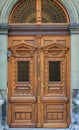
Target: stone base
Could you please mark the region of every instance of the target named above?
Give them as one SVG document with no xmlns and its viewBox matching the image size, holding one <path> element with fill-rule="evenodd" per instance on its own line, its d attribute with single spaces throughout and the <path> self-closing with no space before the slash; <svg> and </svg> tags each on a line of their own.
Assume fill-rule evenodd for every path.
<svg viewBox="0 0 79 130">
<path fill-rule="evenodd" d="M 70 130 L 79 130 L 79 126 L 75 124 L 73 125 L 71 125 Z"/>
<path fill-rule="evenodd" d="M 9 128 L 7 124 L 6 125 L 2 125 L 0 126 L 0 130 L 71 130 L 73 129 L 69 129 L 72 127 L 66 128 Z M 70 126 L 71 126 L 71 125 L 70 124 Z M 78 130 L 79 130 L 79 129 L 78 128 Z"/>
<path fill-rule="evenodd" d="M 0 130 L 72 130 L 69 128 L 64 128 L 66 129 L 62 128 L 61 129 L 59 128 L 55 128 L 57 129 L 51 128 L 8 128 L 7 124 L 6 126 L 1 126 Z M 79 130 L 79 129 L 78 128 L 78 130 Z"/>
</svg>

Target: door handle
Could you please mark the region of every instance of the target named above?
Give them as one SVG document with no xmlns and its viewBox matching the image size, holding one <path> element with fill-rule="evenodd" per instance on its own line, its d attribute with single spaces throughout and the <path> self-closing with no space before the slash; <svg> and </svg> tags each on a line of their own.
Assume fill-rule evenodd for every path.
<svg viewBox="0 0 79 130">
<path fill-rule="evenodd" d="M 7 52 L 7 59 L 9 62 L 10 55 L 11 57 L 12 53 L 9 49 Z"/>
</svg>

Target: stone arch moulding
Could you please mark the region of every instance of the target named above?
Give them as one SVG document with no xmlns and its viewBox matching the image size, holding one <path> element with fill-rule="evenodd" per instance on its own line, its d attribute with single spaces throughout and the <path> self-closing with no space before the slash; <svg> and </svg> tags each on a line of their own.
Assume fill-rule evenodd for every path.
<svg viewBox="0 0 79 130">
<path fill-rule="evenodd" d="M 69 1 L 66 0 L 62 1 L 64 0 L 59 0 L 59 1 L 66 9 L 68 13 L 70 20 L 71 25 L 73 23 L 78 23 L 78 16 L 77 11 L 72 1 L 71 0 Z M 8 23 L 8 19 L 11 12 L 14 7 L 17 3 L 18 2 L 21 0 L 10 0 L 12 1 L 8 0 L 7 0 L 2 10 L 1 17 L 1 23 Z M 71 6 L 70 7 L 70 5 L 71 5 Z"/>
</svg>

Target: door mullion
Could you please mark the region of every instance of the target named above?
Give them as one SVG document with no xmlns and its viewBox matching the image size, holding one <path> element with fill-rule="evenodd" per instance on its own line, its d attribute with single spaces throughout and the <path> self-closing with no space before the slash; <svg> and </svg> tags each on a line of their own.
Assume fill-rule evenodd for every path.
<svg viewBox="0 0 79 130">
<path fill-rule="evenodd" d="M 41 15 L 41 0 L 36 0 L 36 21 L 39 26 L 41 23 L 41 18 L 42 20 Z"/>
<path fill-rule="evenodd" d="M 37 85 L 38 89 L 37 97 L 37 101 L 38 115 L 38 120 L 37 127 L 41 127 L 41 110 L 40 109 L 41 103 L 40 98 L 41 100 L 41 90 L 40 86 L 41 88 L 40 81 L 40 43 L 41 39 L 40 41 L 41 37 L 42 36 L 37 36 L 37 43 L 38 47 L 37 54 L 37 81 L 38 79 L 37 83 L 38 81 Z"/>
</svg>

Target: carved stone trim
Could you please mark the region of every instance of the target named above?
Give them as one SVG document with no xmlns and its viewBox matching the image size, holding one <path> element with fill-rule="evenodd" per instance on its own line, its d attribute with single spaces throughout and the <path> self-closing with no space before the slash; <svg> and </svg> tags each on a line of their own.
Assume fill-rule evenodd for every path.
<svg viewBox="0 0 79 130">
<path fill-rule="evenodd" d="M 8 24 L 0 24 L 0 34 L 7 34 L 10 28 Z"/>
<path fill-rule="evenodd" d="M 70 33 L 68 28 L 68 24 L 62 25 L 64 24 L 60 25 L 55 25 L 57 24 L 53 25 L 43 25 L 39 27 L 40 26 L 33 25 L 29 26 L 31 25 L 25 26 L 26 25 L 22 26 L 23 25 L 19 26 L 21 25 L 14 26 L 10 26 L 9 36 L 10 35 L 46 35 L 44 34 L 49 35 L 53 35 L 51 34 L 56 35 L 58 34 L 59 36 L 60 34 L 63 35 L 69 35 Z"/>
<path fill-rule="evenodd" d="M 72 34 L 79 34 L 79 24 L 72 24 L 69 26 L 70 32 Z"/>
</svg>

